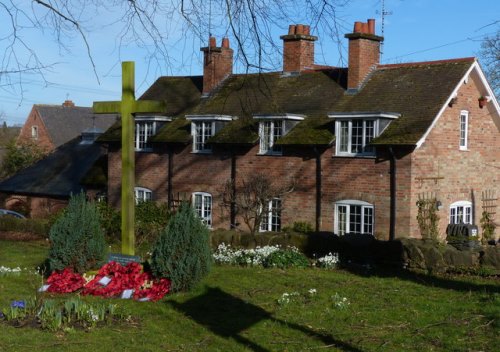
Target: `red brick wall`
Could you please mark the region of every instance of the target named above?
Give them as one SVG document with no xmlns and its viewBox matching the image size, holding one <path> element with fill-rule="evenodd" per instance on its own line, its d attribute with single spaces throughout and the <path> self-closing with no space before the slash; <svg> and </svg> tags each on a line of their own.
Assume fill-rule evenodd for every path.
<svg viewBox="0 0 500 352">
<path fill-rule="evenodd" d="M 314 65 L 314 41 L 310 40 L 285 40 L 284 44 L 283 61 L 283 71 L 288 72 L 293 72 L 302 71 L 306 69 L 311 69 Z"/>
<path fill-rule="evenodd" d="M 348 88 L 358 88 L 368 74 L 380 60 L 380 45 L 379 41 L 362 38 L 349 39 L 349 52 L 348 65 L 349 69 L 348 74 Z"/>
<path fill-rule="evenodd" d="M 412 172 L 411 213 L 411 236 L 419 236 L 418 225 L 416 221 L 417 209 L 415 205 L 419 193 L 435 193 L 444 206 L 438 213 L 440 217 L 439 228 L 442 237 L 445 238 L 445 230 L 449 220 L 449 206 L 456 201 L 470 201 L 474 203 L 475 223 L 478 227 L 482 212 L 481 192 L 488 190 L 495 190 L 498 198 L 500 194 L 500 125 L 496 125 L 491 117 L 494 113 L 493 103 L 489 103 L 485 108 L 479 109 L 478 102 L 480 81 L 474 71 L 466 84 L 462 84 L 458 92 L 457 101 L 452 107 L 447 107 L 435 126 L 430 132 L 422 146 L 413 153 L 412 160 L 414 167 Z M 469 110 L 468 149 L 464 151 L 459 150 L 459 119 L 461 110 Z M 500 201 L 497 208 L 496 223 L 500 221 L 498 214 L 500 210 Z"/>
<path fill-rule="evenodd" d="M 153 200 L 163 202 L 167 202 L 167 183 L 166 179 L 167 171 L 168 159 L 165 153 L 154 151 L 156 152 L 136 152 L 136 187 L 142 187 L 150 189 L 153 193 Z M 111 204 L 116 207 L 120 207 L 121 187 L 121 149 L 116 146 L 110 146 L 108 156 L 108 199 Z"/>
<path fill-rule="evenodd" d="M 347 199 L 363 200 L 375 205 L 375 215 L 376 237 L 388 239 L 390 195 L 389 161 L 381 161 L 374 158 L 357 158 L 333 157 L 335 148 L 329 148 L 321 154 L 322 173 L 321 216 L 321 231 L 333 231 L 334 217 L 334 202 Z M 282 200 L 282 226 L 291 225 L 296 221 L 306 221 L 314 226 L 316 219 L 316 160 L 312 149 L 290 150 L 288 155 L 280 156 L 270 156 L 258 155 L 258 145 L 236 157 L 236 178 L 240 179 L 257 172 L 266 174 L 277 183 L 295 183 L 294 191 L 286 195 Z M 222 186 L 231 176 L 231 158 L 229 154 L 217 151 L 213 154 L 192 154 L 190 145 L 174 153 L 173 162 L 172 193 L 175 199 L 191 199 L 192 192 L 207 192 L 213 196 L 213 228 L 229 228 L 230 224 L 228 209 L 222 209 L 220 195 Z M 167 202 L 167 181 L 168 159 L 166 152 L 160 153 L 138 153 L 136 164 L 137 168 L 136 185 L 152 189 L 154 193 L 154 200 Z M 406 157 L 398 161 L 398 209 L 408 209 L 409 175 L 410 157 Z M 109 199 L 115 206 L 119 206 L 120 190 L 120 167 L 109 167 Z M 400 211 L 398 215 L 397 231 L 406 233 L 409 223 L 408 215 Z M 117 149 L 112 149 L 110 153 L 109 165 L 116 165 L 120 157 Z M 247 230 L 241 218 L 237 218 L 242 230 Z"/>
<path fill-rule="evenodd" d="M 203 94 L 210 93 L 215 88 L 227 77 L 232 74 L 233 56 L 233 50 L 229 46 L 229 42 L 227 38 L 224 38 L 221 47 L 215 47 L 215 38 L 211 38 L 210 43 L 210 47 L 206 47 L 201 49 L 204 53 L 203 80 Z"/>
<path fill-rule="evenodd" d="M 48 152 L 52 151 L 55 147 L 51 140 L 47 130 L 35 107 L 33 107 L 25 123 L 21 129 L 20 133 L 18 137 L 18 142 L 32 142 L 37 144 L 41 148 Z M 32 127 L 37 125 L 38 131 L 38 138 L 33 140 L 32 135 Z"/>
</svg>

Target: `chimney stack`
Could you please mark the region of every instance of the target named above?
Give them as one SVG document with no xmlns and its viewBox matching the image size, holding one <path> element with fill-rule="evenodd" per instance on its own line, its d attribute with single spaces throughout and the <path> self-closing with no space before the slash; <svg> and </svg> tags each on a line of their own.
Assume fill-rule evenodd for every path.
<svg viewBox="0 0 500 352">
<path fill-rule="evenodd" d="M 62 105 L 64 107 L 75 107 L 75 105 L 73 101 L 71 100 L 65 100 Z"/>
<path fill-rule="evenodd" d="M 290 25 L 288 34 L 280 37 L 284 41 L 283 56 L 283 71 L 286 72 L 302 72 L 301 71 L 314 68 L 314 42 L 318 37 L 310 35 L 310 26 L 306 25 L 298 24 L 296 25 Z"/>
<path fill-rule="evenodd" d="M 353 33 L 347 34 L 344 36 L 349 39 L 348 78 L 348 90 L 354 90 L 358 89 L 372 69 L 378 65 L 380 61 L 380 43 L 384 38 L 375 34 L 375 19 L 368 19 L 367 23 L 361 22 L 355 22 Z"/>
<path fill-rule="evenodd" d="M 209 46 L 200 49 L 204 52 L 203 77 L 203 95 L 207 95 L 221 83 L 227 77 L 232 74 L 233 58 L 233 51 L 230 47 L 228 38 L 226 37 L 222 39 L 221 47 L 216 46 L 216 37 L 209 37 Z"/>
</svg>

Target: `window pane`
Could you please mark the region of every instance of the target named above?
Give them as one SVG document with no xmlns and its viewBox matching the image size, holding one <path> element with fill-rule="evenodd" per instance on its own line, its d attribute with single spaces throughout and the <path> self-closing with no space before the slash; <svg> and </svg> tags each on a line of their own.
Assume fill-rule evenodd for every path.
<svg viewBox="0 0 500 352">
<path fill-rule="evenodd" d="M 268 152 L 271 146 L 272 130 L 272 126 L 271 121 L 262 121 L 260 124 L 261 128 L 260 129 L 261 134 L 260 137 L 260 153 L 264 153 Z"/>
<path fill-rule="evenodd" d="M 373 146 L 368 145 L 375 136 L 375 121 L 373 120 L 366 120 L 365 123 L 365 131 L 364 152 L 368 153 L 372 153 L 374 150 Z"/>
<path fill-rule="evenodd" d="M 205 222 L 208 226 L 211 226 L 212 222 L 211 210 L 212 206 L 212 197 L 208 195 L 205 195 L 203 198 L 203 218 Z"/>
<path fill-rule="evenodd" d="M 352 131 L 351 142 L 351 152 L 354 153 L 360 153 L 362 152 L 363 144 L 363 121 L 361 120 L 353 120 L 352 122 L 352 126 L 351 133 Z"/>
<path fill-rule="evenodd" d="M 347 121 L 340 121 L 339 126 L 340 124 L 339 139 L 339 152 L 349 152 L 348 148 L 349 134 L 349 122 Z"/>
<path fill-rule="evenodd" d="M 338 212 L 338 221 L 337 219 L 338 225 L 338 235 L 341 236 L 346 234 L 346 228 L 347 210 L 347 206 L 343 205 L 339 205 L 337 209 L 338 209 L 337 214 Z"/>
<path fill-rule="evenodd" d="M 361 224 L 362 226 L 362 219 L 361 206 L 355 205 L 351 205 L 350 207 L 349 224 L 349 233 L 353 233 L 360 234 L 362 229 Z"/>
<path fill-rule="evenodd" d="M 452 208 L 450 208 L 450 222 L 451 224 L 455 224 L 457 223 L 456 218 L 456 208 L 454 207 Z"/>
<path fill-rule="evenodd" d="M 270 220 L 271 226 L 271 231 L 280 231 L 281 227 L 281 200 L 279 199 L 273 199 L 271 203 L 271 222 Z"/>
<path fill-rule="evenodd" d="M 264 207 L 263 207 L 261 219 L 261 223 L 260 230 L 263 231 L 268 231 L 269 229 L 269 206 L 267 205 Z"/>
<path fill-rule="evenodd" d="M 369 207 L 363 207 L 364 214 L 363 219 L 363 233 L 372 235 L 373 233 L 373 208 Z"/>
<path fill-rule="evenodd" d="M 461 114 L 460 117 L 460 147 L 466 147 L 467 129 L 467 115 L 463 114 Z"/>
<path fill-rule="evenodd" d="M 457 209 L 457 216 L 456 214 L 457 219 L 457 223 L 463 223 L 464 217 L 464 208 L 463 206 L 459 206 L 455 209 Z"/>
<path fill-rule="evenodd" d="M 275 152 L 281 152 L 281 146 L 278 146 L 274 145 L 277 140 L 283 135 L 283 121 L 273 121 L 272 128 L 273 126 L 272 136 L 273 134 L 272 143 L 272 150 Z"/>
<path fill-rule="evenodd" d="M 464 222 L 467 224 L 471 224 L 471 207 L 467 206 L 465 208 L 465 217 Z"/>
</svg>

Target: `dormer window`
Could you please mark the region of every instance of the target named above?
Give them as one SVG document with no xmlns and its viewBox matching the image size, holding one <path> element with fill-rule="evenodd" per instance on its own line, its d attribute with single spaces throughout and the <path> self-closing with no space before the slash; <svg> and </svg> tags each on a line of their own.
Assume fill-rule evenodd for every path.
<svg viewBox="0 0 500 352">
<path fill-rule="evenodd" d="M 171 119 L 167 117 L 163 116 L 136 116 L 135 119 L 135 141 L 134 139 L 135 150 L 143 152 L 152 151 L 152 145 L 150 139 L 165 123 L 171 121 Z"/>
<path fill-rule="evenodd" d="M 283 115 L 275 115 L 271 116 L 267 115 L 258 115 L 254 116 L 254 119 L 259 119 L 259 142 L 260 140 L 259 154 L 264 155 L 282 155 L 282 150 L 281 146 L 276 144 L 276 142 L 296 125 L 300 121 L 304 119 L 304 116 L 300 115 L 285 114 Z"/>
<path fill-rule="evenodd" d="M 329 117 L 335 119 L 336 151 L 337 156 L 375 156 L 375 148 L 371 145 L 371 141 L 376 137 L 380 135 L 383 130 L 387 127 L 391 120 L 399 117 L 401 115 L 394 113 L 383 113 L 379 112 L 373 113 L 335 113 L 329 114 Z"/>
<path fill-rule="evenodd" d="M 210 144 L 208 144 L 208 140 L 223 127 L 225 123 L 234 119 L 233 117 L 225 115 L 189 115 L 185 118 L 191 121 L 191 134 L 193 138 L 193 142 L 192 153 L 212 153 L 212 148 Z"/>
</svg>

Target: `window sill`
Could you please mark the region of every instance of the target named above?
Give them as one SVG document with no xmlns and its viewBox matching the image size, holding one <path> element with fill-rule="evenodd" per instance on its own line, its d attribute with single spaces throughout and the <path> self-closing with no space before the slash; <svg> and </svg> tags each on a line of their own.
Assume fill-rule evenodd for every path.
<svg viewBox="0 0 500 352">
<path fill-rule="evenodd" d="M 203 150 L 199 151 L 192 151 L 191 154 L 197 154 L 208 155 L 213 154 L 213 151 L 211 150 Z"/>
<path fill-rule="evenodd" d="M 471 151 L 466 147 L 461 147 L 460 146 L 459 151 L 463 151 L 466 152 Z"/>
<path fill-rule="evenodd" d="M 331 156 L 334 158 L 358 158 L 371 159 L 375 159 L 377 155 L 373 154 L 335 154 Z"/>
<path fill-rule="evenodd" d="M 283 155 L 282 152 L 272 152 L 260 153 L 261 152 L 257 153 L 257 155 L 262 156 L 281 156 Z"/>
</svg>

